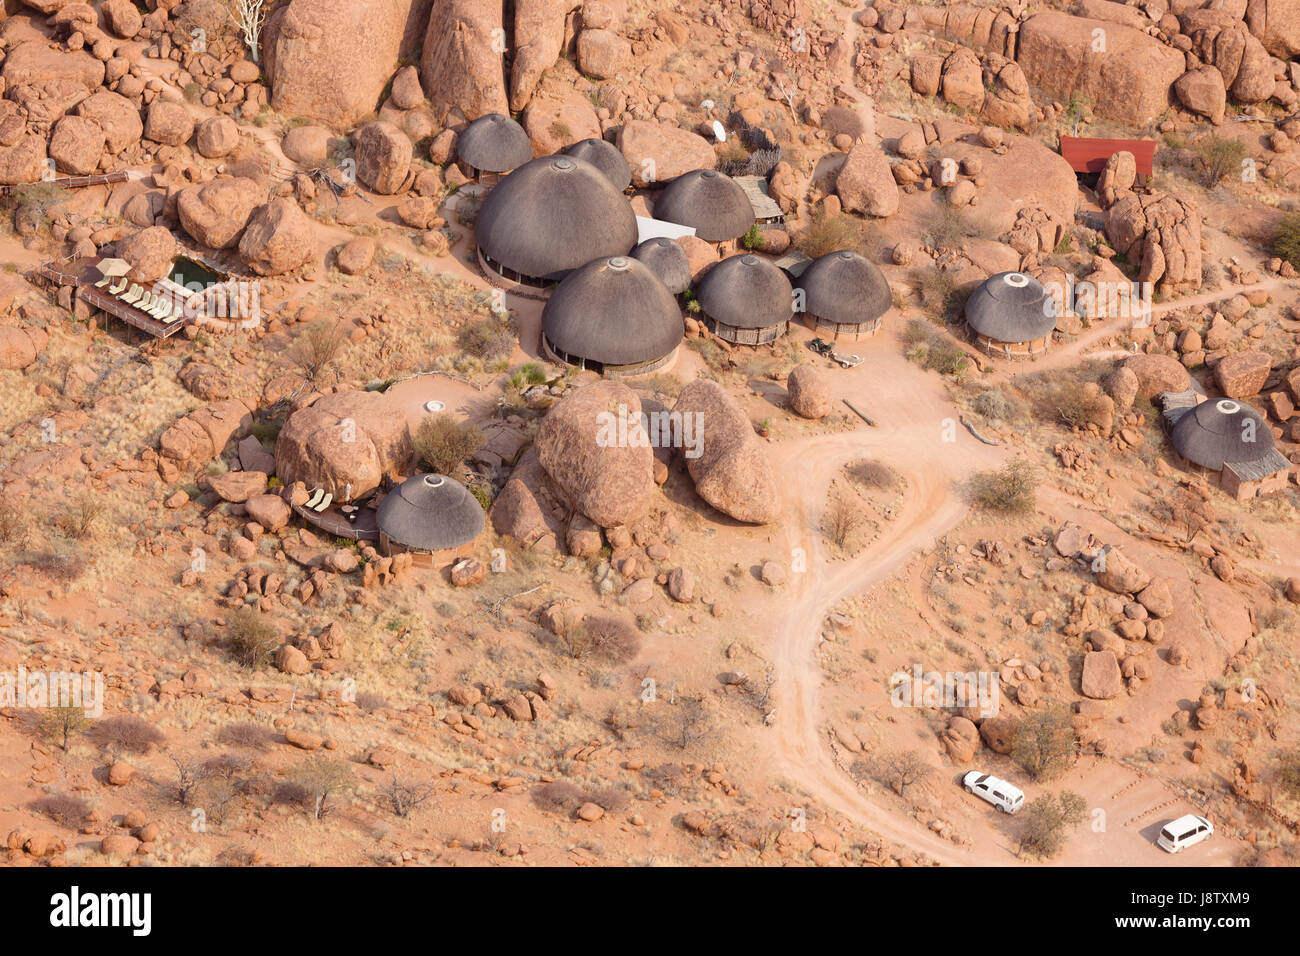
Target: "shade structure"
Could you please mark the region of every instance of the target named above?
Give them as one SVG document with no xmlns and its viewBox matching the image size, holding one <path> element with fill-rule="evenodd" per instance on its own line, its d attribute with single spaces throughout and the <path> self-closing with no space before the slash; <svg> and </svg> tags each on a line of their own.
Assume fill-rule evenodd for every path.
<svg viewBox="0 0 1300 956">
<path fill-rule="evenodd" d="M 1034 357 L 1046 351 L 1057 319 L 1053 304 L 1045 289 L 1036 279 L 1019 272 L 1002 272 L 989 277 L 968 299 L 965 308 L 966 322 L 980 347 L 991 354 L 1001 354 L 1011 358 Z"/>
<path fill-rule="evenodd" d="M 418 474 L 406 480 L 383 498 L 377 510 L 376 521 L 386 550 L 413 551 L 430 553 L 453 552 L 470 544 L 483 532 L 486 517 L 479 502 L 464 485 L 447 476 L 431 474 Z"/>
<path fill-rule="evenodd" d="M 637 242 L 636 216 L 625 198 L 596 167 L 578 158 L 559 156 L 534 159 L 506 176 L 484 201 L 475 224 L 476 243 L 485 269 L 512 281 L 544 287 L 592 260 L 628 253 Z"/>
<path fill-rule="evenodd" d="M 531 142 L 522 126 L 510 117 L 499 113 L 488 113 L 474 120 L 461 132 L 457 140 L 457 156 L 461 162 L 472 169 L 497 174 L 508 172 L 530 161 L 533 157 Z"/>
<path fill-rule="evenodd" d="M 723 242 L 743 236 L 755 222 L 753 206 L 745 191 L 732 179 L 717 171 L 701 169 L 688 172 L 670 181 L 655 201 L 654 212 L 655 218 L 695 228 L 697 237 L 709 242 Z"/>
<path fill-rule="evenodd" d="M 686 291 L 690 286 L 692 278 L 686 253 L 680 244 L 666 237 L 656 237 L 644 241 L 637 245 L 632 253 L 633 257 L 646 265 L 675 296 Z"/>
<path fill-rule="evenodd" d="M 684 325 L 679 302 L 648 266 L 633 258 L 618 256 L 596 260 L 569 274 L 556 289 L 545 306 L 542 317 L 543 344 L 550 355 L 566 363 L 608 372 L 644 372 L 663 366 L 683 339 Z"/>
<path fill-rule="evenodd" d="M 620 192 L 625 190 L 631 185 L 631 172 L 628 162 L 619 149 L 607 141 L 599 138 L 587 138 L 571 145 L 563 151 L 566 155 L 587 161 L 601 171 Z"/>
<path fill-rule="evenodd" d="M 763 344 L 774 340 L 784 333 L 793 314 L 793 288 L 786 274 L 771 262 L 752 253 L 727 258 L 711 268 L 697 286 L 696 293 L 703 315 L 720 338 L 740 344 Z"/>
<path fill-rule="evenodd" d="M 1274 449 L 1274 436 L 1266 420 L 1252 408 L 1234 400 L 1226 399 L 1210 399 L 1199 404 L 1182 415 L 1173 426 L 1170 439 L 1178 453 L 1189 462 L 1214 471 L 1221 471 L 1227 463 L 1245 463 L 1261 460 Z"/>
<path fill-rule="evenodd" d="M 836 334 L 857 334 L 874 332 L 879 326 L 882 318 L 892 305 L 892 294 L 888 283 L 880 269 L 867 258 L 854 251 L 842 250 L 824 255 L 813 261 L 801 274 L 795 283 L 795 289 L 803 292 L 802 310 L 815 325 L 827 327 Z"/>
</svg>

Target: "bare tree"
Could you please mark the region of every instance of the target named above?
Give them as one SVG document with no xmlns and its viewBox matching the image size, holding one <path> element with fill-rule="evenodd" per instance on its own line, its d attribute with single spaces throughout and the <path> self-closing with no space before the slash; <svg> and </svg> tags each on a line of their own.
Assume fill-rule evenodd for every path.
<svg viewBox="0 0 1300 956">
<path fill-rule="evenodd" d="M 831 500 L 826 509 L 824 520 L 825 533 L 836 546 L 843 548 L 847 548 L 864 521 L 864 516 L 855 503 L 842 493 L 837 493 Z"/>
<path fill-rule="evenodd" d="M 196 760 L 171 755 L 170 757 L 176 768 L 176 775 L 173 791 L 174 797 L 181 806 L 188 806 L 195 793 L 203 782 L 205 775 L 204 766 Z"/>
<path fill-rule="evenodd" d="M 347 337 L 341 324 L 330 319 L 321 319 L 309 324 L 293 343 L 289 351 L 291 358 L 305 377 L 315 385 L 326 371 L 333 367 Z"/>
<path fill-rule="evenodd" d="M 250 57 L 254 63 L 260 63 L 260 40 L 267 13 L 265 0 L 225 0 L 228 11 L 250 52 Z"/>
<path fill-rule="evenodd" d="M 899 796 L 904 796 L 907 787 L 922 780 L 932 772 L 932 768 L 916 750 L 890 752 L 877 760 L 875 770 L 880 779 L 892 788 Z"/>
<path fill-rule="evenodd" d="M 295 775 L 294 781 L 306 794 L 312 805 L 314 818 L 318 820 L 324 817 L 329 810 L 328 801 L 331 796 L 347 789 L 350 784 L 351 776 L 346 766 L 340 763 L 323 758 L 316 758 L 307 762 Z"/>
<path fill-rule="evenodd" d="M 393 813 L 400 818 L 406 818 L 410 813 L 428 800 L 434 792 L 433 784 L 420 783 L 406 779 L 400 779 L 395 774 L 383 791 L 383 795 L 387 801 Z"/>
</svg>

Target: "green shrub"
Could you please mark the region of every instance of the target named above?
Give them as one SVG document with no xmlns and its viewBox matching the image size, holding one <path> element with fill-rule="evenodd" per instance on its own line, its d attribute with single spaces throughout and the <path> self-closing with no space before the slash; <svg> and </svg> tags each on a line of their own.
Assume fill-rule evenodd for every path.
<svg viewBox="0 0 1300 956">
<path fill-rule="evenodd" d="M 972 496 L 977 504 L 989 510 L 1012 513 L 1023 513 L 1033 509 L 1036 499 L 1036 490 L 1039 480 L 1038 472 L 1031 463 L 1024 459 L 1015 459 L 999 469 L 981 472 L 974 476 L 971 484 Z"/>
<path fill-rule="evenodd" d="M 1241 170 L 1241 165 L 1247 154 L 1246 144 L 1240 140 L 1209 133 L 1194 142 L 1192 148 L 1200 163 L 1203 183 L 1208 188 L 1212 188 L 1224 180 L 1232 170 Z"/>
<path fill-rule="evenodd" d="M 1292 212 L 1284 215 L 1277 225 L 1272 242 L 1272 249 L 1274 254 L 1290 263 L 1294 267 L 1300 270 L 1300 212 Z"/>
<path fill-rule="evenodd" d="M 414 447 L 420 461 L 433 473 L 453 476 L 468 458 L 483 446 L 483 437 L 480 431 L 470 423 L 461 424 L 445 414 L 426 417 L 417 430 L 413 440 Z"/>
<path fill-rule="evenodd" d="M 268 664 L 282 642 L 276 630 L 262 619 L 261 613 L 249 606 L 235 609 L 226 619 L 227 641 L 236 659 L 245 667 L 260 667 Z"/>
<path fill-rule="evenodd" d="M 515 333 L 508 319 L 493 316 L 481 319 L 463 326 L 457 334 L 457 343 L 461 350 L 467 354 L 488 363 L 506 359 L 513 353 L 516 342 Z"/>
</svg>

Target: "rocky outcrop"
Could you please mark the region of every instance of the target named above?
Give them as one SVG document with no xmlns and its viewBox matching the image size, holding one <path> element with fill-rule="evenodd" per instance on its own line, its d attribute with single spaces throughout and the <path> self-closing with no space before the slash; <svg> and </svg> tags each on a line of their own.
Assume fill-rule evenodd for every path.
<svg viewBox="0 0 1300 956">
<path fill-rule="evenodd" d="M 535 447 L 530 447 L 524 452 L 507 482 L 494 501 L 489 516 L 496 533 L 516 540 L 535 550 L 546 552 L 555 551 L 565 530 L 565 515 L 567 508 L 539 461 Z"/>
<path fill-rule="evenodd" d="M 260 276 L 282 275 L 303 266 L 314 259 L 314 238 L 311 222 L 294 201 L 288 198 L 277 198 L 255 210 L 239 243 L 238 251 L 241 261 Z"/>
<path fill-rule="evenodd" d="M 1245 20 L 1251 32 L 1261 43 L 1267 52 L 1280 59 L 1285 60 L 1300 56 L 1300 0 L 1247 0 Z"/>
<path fill-rule="evenodd" d="M 1167 355 L 1151 354 L 1139 354 L 1125 359 L 1122 367 L 1132 373 L 1137 380 L 1136 393 L 1150 400 L 1163 392 L 1181 392 L 1190 388 L 1191 380 L 1188 371 L 1176 358 Z"/>
<path fill-rule="evenodd" d="M 132 265 L 130 277 L 135 282 L 145 284 L 154 282 L 169 274 L 177 249 L 177 244 L 170 230 L 161 226 L 154 226 L 139 231 L 117 242 L 117 255 Z"/>
<path fill-rule="evenodd" d="M 430 15 L 421 58 L 421 75 L 425 91 L 435 114 L 441 121 L 473 120 L 487 113 L 509 113 L 504 68 L 505 32 L 502 20 L 502 5 L 474 0 L 438 0 Z"/>
<path fill-rule="evenodd" d="M 411 55 L 421 44 L 432 0 L 369 0 L 365 3 L 339 3 L 335 0 L 292 0 L 270 18 L 264 44 L 264 66 L 271 85 L 271 106 L 283 115 L 310 118 L 338 128 L 349 128 L 375 109 L 401 57 Z"/>
<path fill-rule="evenodd" d="M 236 245 L 254 210 L 265 201 L 266 190 L 254 180 L 240 177 L 219 177 L 209 182 L 182 190 L 177 199 L 177 210 L 183 229 L 199 243 L 213 249 L 229 248 Z"/>
<path fill-rule="evenodd" d="M 900 193 L 883 150 L 876 144 L 861 139 L 850 151 L 836 178 L 836 192 L 845 211 L 883 218 L 893 215 L 899 209 Z"/>
<path fill-rule="evenodd" d="M 698 495 L 716 509 L 740 521 L 762 525 L 775 520 L 780 514 L 781 498 L 774 474 L 763 447 L 743 409 L 719 384 L 705 379 L 696 379 L 683 389 L 673 409 L 674 414 L 702 416 L 694 420 L 702 424 L 702 447 L 698 456 L 685 458 Z"/>
<path fill-rule="evenodd" d="M 1065 103 L 1077 94 L 1087 98 L 1100 115 L 1136 129 L 1148 125 L 1169 106 L 1171 85 L 1186 71 L 1184 54 L 1129 26 L 1046 11 L 1030 17 L 1020 24 L 1015 57 L 1030 85 Z M 1099 29 L 1104 40 L 1104 50 L 1096 49 Z"/>
<path fill-rule="evenodd" d="M 76 108 L 77 115 L 93 120 L 104 133 L 106 150 L 111 154 L 116 154 L 143 137 L 143 122 L 138 108 L 128 99 L 112 91 L 101 89 L 81 101 Z"/>
<path fill-rule="evenodd" d="M 814 420 L 824 418 L 832 410 L 833 400 L 829 382 L 822 371 L 809 364 L 802 364 L 793 369 L 788 376 L 787 385 L 791 409 L 802 417 Z"/>
<path fill-rule="evenodd" d="M 231 439 L 246 433 L 253 423 L 249 409 L 240 401 L 232 399 L 214 403 L 190 413 L 165 430 L 160 439 L 160 454 L 172 463 L 173 468 L 206 464 L 221 454 Z"/>
<path fill-rule="evenodd" d="M 536 437 L 536 450 L 542 466 L 575 509 L 603 528 L 632 524 L 647 512 L 655 486 L 653 475 L 654 452 L 641 423 L 641 403 L 634 391 L 619 382 L 600 382 L 568 392 L 546 415 Z"/>
<path fill-rule="evenodd" d="M 511 69 L 509 103 L 511 111 L 518 112 L 529 104 L 543 73 L 555 64 L 562 51 L 565 37 L 566 16 L 581 5 L 580 0 L 516 0 L 514 14 L 515 51 Z"/>
<path fill-rule="evenodd" d="M 688 130 L 675 126 L 640 120 L 631 120 L 623 125 L 618 134 L 617 146 L 621 150 L 631 169 L 633 184 L 643 186 L 666 182 L 689 171 L 702 168 L 713 168 L 716 162 L 714 150 L 704 138 Z"/>
<path fill-rule="evenodd" d="M 1188 71 L 1174 83 L 1174 91 L 1179 101 L 1187 110 L 1208 119 L 1216 125 L 1222 123 L 1225 117 L 1227 101 L 1227 91 L 1222 72 L 1213 66 L 1203 66 Z"/>
<path fill-rule="evenodd" d="M 1101 198 L 1114 200 L 1106 212 L 1105 230 L 1112 247 L 1131 262 L 1140 262 L 1138 280 L 1150 282 L 1164 293 L 1176 294 L 1199 288 L 1202 280 L 1201 237 L 1201 218 L 1194 200 L 1164 193 L 1144 194 L 1114 188 Z M 1118 153 L 1107 164 L 1120 161 Z"/>
<path fill-rule="evenodd" d="M 1221 391 L 1228 399 L 1247 398 L 1258 394 L 1265 385 L 1272 367 L 1272 358 L 1266 351 L 1250 350 L 1223 357 L 1214 368 L 1215 381 Z"/>
<path fill-rule="evenodd" d="M 278 436 L 275 449 L 276 473 L 287 486 L 301 480 L 309 489 L 322 487 L 338 499 L 348 493 L 355 498 L 377 489 L 385 476 L 396 481 L 406 472 L 414 453 L 404 413 L 378 393 L 350 391 L 327 395 L 290 416 Z"/>
<path fill-rule="evenodd" d="M 361 127 L 353 135 L 357 180 L 380 195 L 391 195 L 397 192 L 406 181 L 413 155 L 413 147 L 407 135 L 391 124 L 384 122 L 374 122 Z"/>
</svg>

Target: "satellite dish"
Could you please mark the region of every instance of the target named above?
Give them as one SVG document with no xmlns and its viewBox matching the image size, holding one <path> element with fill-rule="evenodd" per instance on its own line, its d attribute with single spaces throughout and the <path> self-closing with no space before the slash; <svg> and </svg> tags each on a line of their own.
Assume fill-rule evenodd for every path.
<svg viewBox="0 0 1300 956">
<path fill-rule="evenodd" d="M 715 137 L 718 142 L 726 142 L 727 138 L 727 134 L 725 129 L 719 121 L 715 120 L 713 123 L 713 130 Z"/>
</svg>

